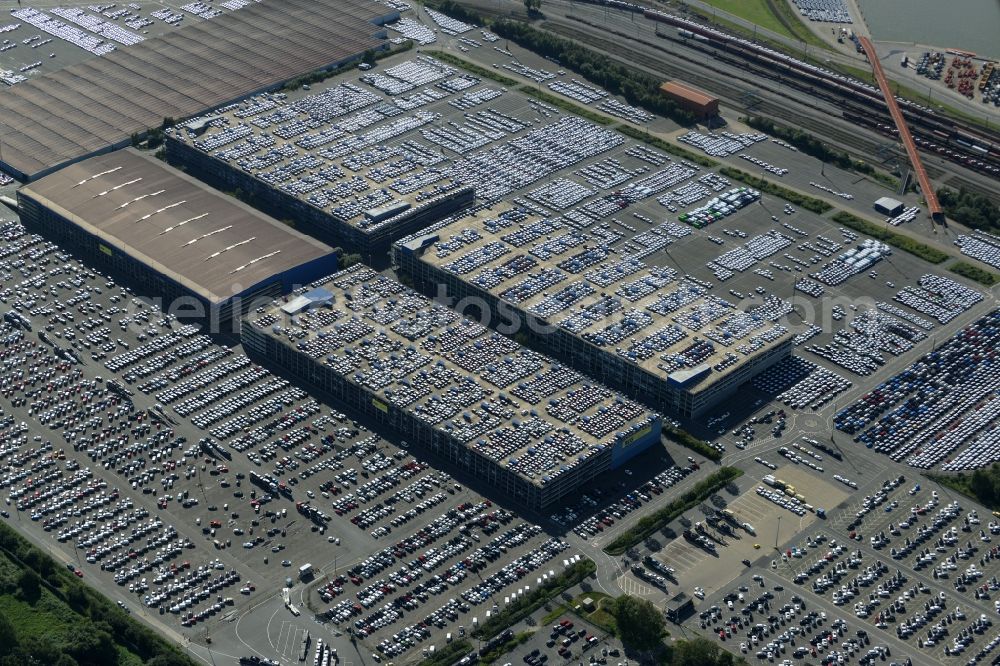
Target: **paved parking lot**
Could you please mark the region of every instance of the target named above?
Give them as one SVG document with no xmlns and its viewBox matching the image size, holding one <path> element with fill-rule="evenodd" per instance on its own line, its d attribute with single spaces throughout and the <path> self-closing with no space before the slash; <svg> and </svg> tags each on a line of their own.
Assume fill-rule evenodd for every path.
<svg viewBox="0 0 1000 666">
<path fill-rule="evenodd" d="M 722 492 L 622 559 L 607 557 L 600 548 L 644 514 L 670 502 L 711 471 L 705 461 L 672 444 L 651 450 L 548 516 L 522 516 L 470 489 L 466 480 L 355 421 L 347 409 L 309 395 L 247 358 L 235 340 L 218 340 L 166 317 L 116 283 L 13 224 L 0 226 L 2 284 L 0 474 L 6 517 L 80 575 L 209 662 L 251 653 L 296 662 L 304 639 L 338 650 L 344 663 L 413 662 L 483 618 L 581 553 L 598 562 L 597 589 L 641 595 L 659 605 L 679 590 L 705 593 L 686 629 L 709 633 L 733 617 L 752 619 L 723 640 L 730 650 L 745 642 L 750 659 L 782 633 L 779 662 L 803 647 L 814 660 L 836 652 L 852 663 L 879 646 L 888 647 L 887 661 L 925 663 L 994 659 L 995 628 L 976 626 L 982 614 L 995 619 L 998 531 L 991 514 L 920 480 L 897 461 L 833 432 L 833 414 L 988 310 L 994 296 L 915 258 L 897 251 L 848 278 L 833 260 L 866 241 L 821 217 L 767 196 L 700 230 L 676 223 L 670 245 L 645 255 L 646 263 L 675 271 L 741 307 L 792 301 L 784 320 L 801 337 L 796 355 L 809 363 L 779 369 L 706 418 L 683 425 L 726 448 L 725 462 L 746 469 L 733 494 Z M 735 186 L 704 170 L 693 170 L 630 139 L 549 169 L 556 182 L 517 181 L 504 196 L 542 214 L 572 217 L 600 197 L 655 171 L 666 183 L 681 213 Z M 513 89 L 484 101 L 524 126 L 472 148 L 482 130 L 452 132 L 493 85 L 484 81 L 437 99 L 415 100 L 442 118 L 422 135 L 449 166 L 480 176 L 465 154 L 526 136 L 568 116 Z M 862 211 L 885 190 L 770 142 L 757 142 L 742 152 L 787 171 L 781 181 L 807 190 L 811 180 L 856 196 L 843 205 Z M 462 53 L 513 76 L 533 75 L 552 92 L 598 108 L 609 101 L 545 61 L 515 50 L 520 67 L 485 40 Z M 622 251 L 640 251 L 651 230 L 678 215 L 652 196 L 634 201 L 586 228 Z M 791 511 L 756 493 L 768 474 L 794 488 L 814 510 Z M 534 651 L 561 659 L 544 627 L 504 660 L 519 664 Z M 917 295 L 948 292 L 954 318 L 914 299 Z M 715 538 L 714 554 L 682 534 L 700 522 Z M 380 63 L 373 76 L 414 59 L 405 53 Z M 678 131 L 670 122 L 658 118 L 647 123 L 653 132 Z M 908 480 L 879 496 L 883 483 L 902 472 Z M 764 591 L 774 594 L 764 607 L 741 612 Z M 750 172 L 752 163 L 734 156 L 726 162 Z M 862 371 L 873 355 L 883 357 L 873 374 Z M 852 321 L 872 306 L 885 316 Z M 885 349 L 888 329 L 907 332 Z M 728 531 L 715 509 L 733 512 Z M 295 104 L 310 96 L 301 90 L 287 97 Z M 567 136 L 585 127 L 570 118 Z M 752 251 L 763 246 L 777 250 L 758 258 Z M 359 79 L 355 71 L 328 84 Z M 604 106 L 628 117 L 636 111 Z"/>
<path fill-rule="evenodd" d="M 89 271 L 53 246 L 8 222 L 1 230 L 8 250 L 3 263 L 11 281 L 0 297 L 9 307 L 1 328 L 5 374 L 0 389 L 7 401 L 2 414 L 4 517 L 54 551 L 62 561 L 129 608 L 174 635 L 203 638 L 225 628 L 256 603 L 268 608 L 277 589 L 292 586 L 291 607 L 248 642 L 256 650 L 286 654 L 308 629 L 295 624 L 295 613 L 309 613 L 328 621 L 328 641 L 349 630 L 390 657 L 460 625 L 475 606 L 502 607 L 507 590 L 564 567 L 570 546 L 470 491 L 463 484 L 248 360 L 238 346 L 223 345 L 159 313 L 111 280 Z M 427 614 L 429 629 L 417 630 L 400 610 Z M 311 587 L 299 582 L 300 566 L 312 564 Z"/>
<path fill-rule="evenodd" d="M 936 489 L 897 476 L 879 479 L 878 491 L 831 514 L 829 519 L 780 544 L 782 557 L 754 572 L 750 571 L 705 601 L 704 607 L 721 606 L 720 621 L 697 617 L 690 620 L 718 632 L 732 614 L 726 608 L 729 594 L 738 595 L 741 583 L 746 597 L 781 588 L 781 594 L 795 593 L 808 608 L 820 610 L 826 616 L 819 633 L 828 643 L 806 641 L 813 623 L 789 622 L 788 627 L 803 626 L 806 634 L 786 637 L 783 623 L 753 641 L 754 622 L 738 627 L 722 640 L 747 644 L 749 654 L 768 660 L 769 645 L 773 658 L 812 656 L 841 663 L 863 663 L 873 649 L 888 648 L 887 658 L 918 663 L 978 663 L 994 659 L 1000 633 L 993 625 L 996 614 L 990 594 L 994 591 L 995 560 L 991 536 L 1000 528 L 986 511 L 969 506 L 968 500 L 946 497 Z M 847 629 L 831 641 L 826 635 L 832 622 L 845 621 Z M 860 628 L 870 639 L 858 641 Z M 906 543 L 913 544 L 905 556 Z M 761 581 L 750 578 L 762 573 Z"/>
</svg>

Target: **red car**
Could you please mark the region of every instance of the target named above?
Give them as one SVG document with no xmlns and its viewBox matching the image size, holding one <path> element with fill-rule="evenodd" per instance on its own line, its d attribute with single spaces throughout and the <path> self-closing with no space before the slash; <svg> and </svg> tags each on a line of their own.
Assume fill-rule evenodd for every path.
<svg viewBox="0 0 1000 666">
<path fill-rule="evenodd" d="M 74 575 L 75 575 L 81 579 L 84 575 L 81 569 L 78 568 L 74 570 Z"/>
</svg>

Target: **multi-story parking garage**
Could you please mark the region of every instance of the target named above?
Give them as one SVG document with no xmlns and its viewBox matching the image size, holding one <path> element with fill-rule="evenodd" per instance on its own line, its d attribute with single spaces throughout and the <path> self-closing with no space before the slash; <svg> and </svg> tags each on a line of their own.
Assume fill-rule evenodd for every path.
<svg viewBox="0 0 1000 666">
<path fill-rule="evenodd" d="M 554 219 L 544 219 L 508 204 L 498 204 L 446 220 L 394 244 L 393 261 L 423 292 L 445 297 L 471 315 L 488 317 L 497 330 L 522 335 L 572 367 L 660 410 L 696 417 L 733 393 L 738 387 L 791 352 L 792 334 L 776 321 L 791 309 L 787 302 L 774 298 L 746 311 L 709 292 L 706 284 L 689 276 L 678 276 L 674 269 L 642 260 L 670 242 L 664 229 L 634 236 L 629 245 L 613 246 Z"/>
<path fill-rule="evenodd" d="M 572 370 L 436 303 L 363 265 L 357 265 L 251 313 L 243 320 L 242 335 L 245 350 L 321 391 L 340 400 L 483 481 L 485 485 L 527 507 L 540 510 L 660 441 L 661 422 L 659 415 Z"/>
<path fill-rule="evenodd" d="M 270 299 L 335 270 L 338 261 L 332 248 L 204 185 L 147 154 L 128 149 L 82 161 L 19 189 L 18 198 L 21 220 L 28 227 L 71 248 L 95 265 L 126 277 L 138 293 L 162 299 L 163 309 L 178 315 L 218 322 L 226 321 L 250 307 L 255 299 Z"/>
</svg>

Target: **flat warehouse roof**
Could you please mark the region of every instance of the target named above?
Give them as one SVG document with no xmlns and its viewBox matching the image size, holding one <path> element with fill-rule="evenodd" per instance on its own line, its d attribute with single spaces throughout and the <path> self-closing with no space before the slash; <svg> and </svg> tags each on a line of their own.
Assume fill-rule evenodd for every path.
<svg viewBox="0 0 1000 666">
<path fill-rule="evenodd" d="M 12 87 L 0 95 L 0 133 L 3 137 L 3 164 L 30 179 L 65 164 L 126 143 L 132 135 L 160 125 L 165 118 L 187 118 L 384 44 L 375 34 L 379 30 L 373 23 L 394 11 L 364 0 L 269 0 L 130 46 Z"/>
<path fill-rule="evenodd" d="M 213 302 L 221 302 L 277 274 L 332 253 L 332 248 L 280 223 L 233 198 L 223 195 L 152 157 L 131 148 L 79 162 L 21 188 L 19 192 L 98 237 L 110 247 L 143 262 Z"/>
</svg>

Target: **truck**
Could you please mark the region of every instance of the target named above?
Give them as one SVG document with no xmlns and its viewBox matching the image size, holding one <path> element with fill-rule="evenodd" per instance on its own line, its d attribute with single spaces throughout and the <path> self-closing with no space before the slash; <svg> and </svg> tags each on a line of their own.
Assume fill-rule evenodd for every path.
<svg viewBox="0 0 1000 666">
<path fill-rule="evenodd" d="M 299 576 L 300 580 L 306 580 L 312 577 L 313 572 L 312 563 L 307 563 L 299 566 Z"/>
</svg>

